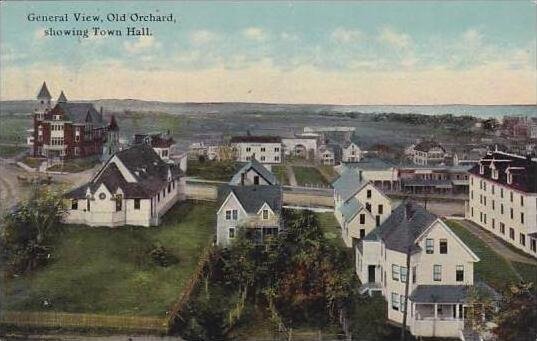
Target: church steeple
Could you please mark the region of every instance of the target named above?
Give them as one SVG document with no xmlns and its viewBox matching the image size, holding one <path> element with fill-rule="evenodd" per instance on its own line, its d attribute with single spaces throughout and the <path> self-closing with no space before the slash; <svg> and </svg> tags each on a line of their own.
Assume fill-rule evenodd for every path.
<svg viewBox="0 0 537 341">
<path fill-rule="evenodd" d="M 64 90 L 62 90 L 60 95 L 57 101 L 59 103 L 63 103 L 67 102 L 67 99 L 63 91 Z"/>
<path fill-rule="evenodd" d="M 37 96 L 37 99 L 48 100 L 49 100 L 52 98 L 48 89 L 45 80 Z"/>
</svg>

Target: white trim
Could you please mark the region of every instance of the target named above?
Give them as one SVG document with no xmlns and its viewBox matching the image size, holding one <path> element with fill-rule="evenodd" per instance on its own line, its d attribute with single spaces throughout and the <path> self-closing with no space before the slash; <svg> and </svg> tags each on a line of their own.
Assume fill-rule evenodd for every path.
<svg viewBox="0 0 537 341">
<path fill-rule="evenodd" d="M 233 191 L 230 191 L 230 192 L 222 204 L 219 209 L 216 213 L 219 215 L 226 204 L 227 204 L 231 197 L 233 197 L 239 205 L 242 211 L 247 215 L 248 215 L 247 211 L 244 208 L 241 203 L 238 199 Z"/>
</svg>

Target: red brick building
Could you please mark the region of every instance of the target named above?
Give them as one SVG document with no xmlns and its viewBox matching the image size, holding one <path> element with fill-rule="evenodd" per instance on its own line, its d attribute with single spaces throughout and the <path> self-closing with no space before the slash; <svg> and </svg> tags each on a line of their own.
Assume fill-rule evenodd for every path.
<svg viewBox="0 0 537 341">
<path fill-rule="evenodd" d="M 103 146 L 107 139 L 110 125 L 104 122 L 102 111 L 98 112 L 91 103 L 69 102 L 62 91 L 55 105 L 52 108 L 51 95 L 44 81 L 37 97 L 38 102 L 34 114 L 34 130 L 30 130 L 33 137 L 29 139 L 33 144 L 32 152 L 34 157 L 63 158 L 76 158 L 102 154 Z"/>
</svg>

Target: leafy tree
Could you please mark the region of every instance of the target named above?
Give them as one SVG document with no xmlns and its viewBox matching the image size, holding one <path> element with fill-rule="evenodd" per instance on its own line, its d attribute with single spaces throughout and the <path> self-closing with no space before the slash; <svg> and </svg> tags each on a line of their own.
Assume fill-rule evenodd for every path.
<svg viewBox="0 0 537 341">
<path fill-rule="evenodd" d="M 537 339 L 537 292 L 532 283 L 526 284 L 522 283 L 517 285 L 512 285 L 509 289 L 501 304 L 498 316 L 498 327 L 493 330 L 500 340 L 507 341 L 533 341 Z"/>
</svg>

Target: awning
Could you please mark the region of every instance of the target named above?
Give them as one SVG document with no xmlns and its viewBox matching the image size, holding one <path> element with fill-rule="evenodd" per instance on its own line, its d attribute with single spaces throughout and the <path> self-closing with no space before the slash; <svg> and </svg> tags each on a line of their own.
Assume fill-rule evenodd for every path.
<svg viewBox="0 0 537 341">
<path fill-rule="evenodd" d="M 468 288 L 467 286 L 457 285 L 419 285 L 412 293 L 410 296 L 410 300 L 415 303 L 426 303 L 430 304 L 439 303 L 463 303 L 466 301 Z"/>
</svg>

